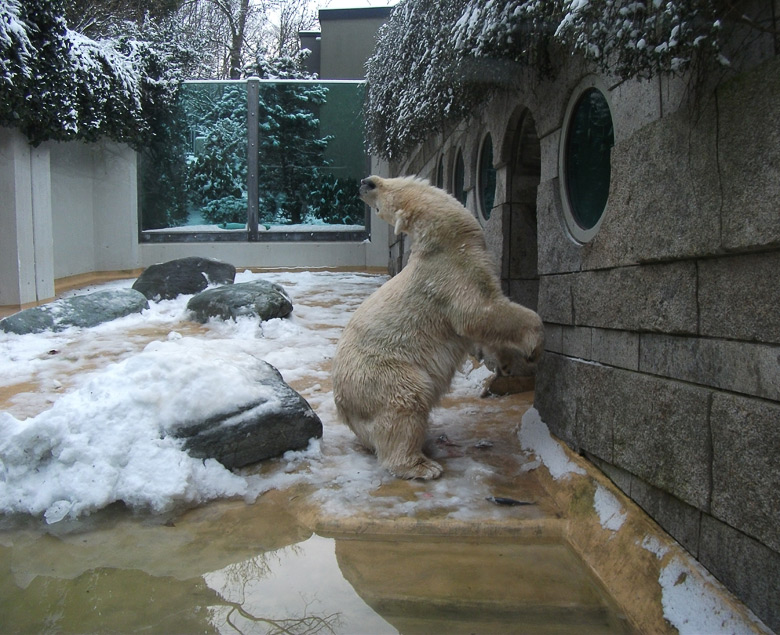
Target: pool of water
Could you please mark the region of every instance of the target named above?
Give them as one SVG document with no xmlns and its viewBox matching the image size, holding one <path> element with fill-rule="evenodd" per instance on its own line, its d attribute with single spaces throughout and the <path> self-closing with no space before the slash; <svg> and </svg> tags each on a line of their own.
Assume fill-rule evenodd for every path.
<svg viewBox="0 0 780 635">
<path fill-rule="evenodd" d="M 483 537 L 401 534 L 321 535 L 303 527 L 290 512 L 290 494 L 276 492 L 262 497 L 254 504 L 219 502 L 163 518 L 139 517 L 116 505 L 87 520 L 47 529 L 25 520 L 0 532 L 0 612 L 4 632 L 313 633 L 631 633 L 625 618 L 584 564 L 565 543 L 555 539 L 487 539 Z"/>
</svg>

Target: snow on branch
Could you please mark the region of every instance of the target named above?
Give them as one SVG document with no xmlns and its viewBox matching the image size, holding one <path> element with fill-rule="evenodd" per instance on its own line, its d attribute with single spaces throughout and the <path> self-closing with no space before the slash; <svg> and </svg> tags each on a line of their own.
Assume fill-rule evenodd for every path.
<svg viewBox="0 0 780 635">
<path fill-rule="evenodd" d="M 178 81 L 166 63 L 163 53 L 148 42 L 126 34 L 99 40 L 93 40 L 68 28 L 64 18 L 62 0 L 0 0 L 0 125 L 18 127 L 34 145 L 49 139 L 64 140 L 76 139 L 93 140 L 103 136 L 139 147 L 145 144 L 155 125 L 153 112 L 160 113 L 171 104 Z"/>
<path fill-rule="evenodd" d="M 723 59 L 719 47 L 721 24 L 712 0 L 438 0 L 405 0 L 397 6 L 379 36 L 375 53 L 367 62 L 368 95 L 367 112 L 367 132 L 371 151 L 391 159 L 405 153 L 432 133 L 442 130 L 447 121 L 463 117 L 507 79 L 500 76 L 507 63 L 530 71 L 538 77 L 552 76 L 556 70 L 550 55 L 555 51 L 584 58 L 600 69 L 620 78 L 650 77 L 662 73 L 678 73 L 686 70 L 697 56 Z"/>
</svg>

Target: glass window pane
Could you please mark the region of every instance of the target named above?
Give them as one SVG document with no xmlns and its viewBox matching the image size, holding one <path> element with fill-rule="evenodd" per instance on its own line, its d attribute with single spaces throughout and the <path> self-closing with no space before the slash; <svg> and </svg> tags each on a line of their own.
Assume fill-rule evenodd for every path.
<svg viewBox="0 0 780 635">
<path fill-rule="evenodd" d="M 566 183 L 568 196 L 573 216 L 578 226 L 586 230 L 593 228 L 599 221 L 605 208 L 609 192 L 610 178 L 610 159 L 611 149 L 614 144 L 613 124 L 608 104 L 603 94 L 595 88 L 590 88 L 583 93 L 575 107 L 570 120 L 566 148 Z"/>
<path fill-rule="evenodd" d="M 197 84 L 185 83 L 181 88 L 179 102 L 166 119 L 154 141 L 139 156 L 139 201 L 142 230 L 182 228 L 189 231 L 218 230 L 217 223 L 235 220 L 243 230 L 246 222 L 246 121 L 247 111 L 246 85 L 242 82 L 206 82 Z M 230 214 L 220 211 L 231 209 Z"/>
<path fill-rule="evenodd" d="M 194 239 L 215 240 L 246 240 L 249 196 L 259 203 L 259 240 L 264 240 L 263 233 L 275 233 L 266 239 L 277 239 L 290 232 L 330 233 L 333 238 L 340 232 L 362 233 L 358 240 L 366 237 L 366 207 L 357 195 L 360 180 L 369 168 L 363 136 L 362 113 L 364 90 L 363 82 L 261 81 L 258 101 L 258 188 L 250 194 L 247 185 L 247 85 L 245 81 L 226 82 L 187 82 L 182 86 L 179 103 L 166 122 L 165 134 L 142 154 L 139 163 L 139 205 L 144 240 L 154 239 L 153 233 L 198 234 Z"/>
</svg>

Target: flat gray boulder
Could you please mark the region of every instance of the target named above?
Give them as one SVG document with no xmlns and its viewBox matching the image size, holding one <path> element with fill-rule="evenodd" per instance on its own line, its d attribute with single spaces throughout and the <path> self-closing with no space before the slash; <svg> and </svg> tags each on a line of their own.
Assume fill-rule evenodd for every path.
<svg viewBox="0 0 780 635">
<path fill-rule="evenodd" d="M 143 294 L 132 289 L 117 289 L 60 299 L 38 307 L 29 308 L 0 320 L 0 327 L 3 331 L 17 334 L 38 333 L 45 331 L 60 331 L 72 326 L 87 328 L 141 311 L 149 307 L 147 299 Z"/>
<path fill-rule="evenodd" d="M 204 323 L 211 318 L 226 320 L 244 316 L 257 316 L 261 320 L 286 317 L 294 310 L 291 301 L 283 286 L 263 280 L 257 280 L 249 282 L 240 283 L 209 289 L 194 296 L 188 303 L 187 307 L 193 320 Z"/>
<path fill-rule="evenodd" d="M 132 288 L 142 293 L 148 300 L 162 300 L 173 299 L 180 295 L 198 294 L 212 284 L 227 285 L 234 283 L 236 270 L 233 265 L 212 259 L 197 257 L 187 257 L 149 266 L 134 283 Z"/>
<path fill-rule="evenodd" d="M 305 449 L 312 438 L 322 438 L 322 422 L 305 399 L 285 383 L 280 373 L 270 364 L 260 361 L 261 365 L 253 377 L 260 388 L 257 399 L 232 411 L 191 423 L 180 424 L 170 431 L 171 436 L 185 440 L 184 449 L 192 456 L 198 458 L 214 458 L 231 470 L 282 455 L 287 451 Z"/>
</svg>

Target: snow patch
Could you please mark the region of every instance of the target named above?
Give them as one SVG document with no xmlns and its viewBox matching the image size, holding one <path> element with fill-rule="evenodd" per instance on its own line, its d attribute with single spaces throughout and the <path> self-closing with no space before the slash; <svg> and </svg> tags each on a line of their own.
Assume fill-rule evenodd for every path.
<svg viewBox="0 0 780 635">
<path fill-rule="evenodd" d="M 680 635 L 698 635 L 702 633 L 738 633 L 753 632 L 747 626 L 744 618 L 736 613 L 728 606 L 708 587 L 715 582 L 704 570 L 694 572 L 678 558 L 673 558 L 661 572 L 659 580 L 662 590 L 662 604 L 665 618 L 679 631 Z"/>
<path fill-rule="evenodd" d="M 523 415 L 519 432 L 519 439 L 522 447 L 535 453 L 542 462 L 548 469 L 555 480 L 568 477 L 572 474 L 586 474 L 585 470 L 569 460 L 562 446 L 551 437 L 548 426 L 543 422 L 539 413 L 535 408 L 531 408 Z"/>
<path fill-rule="evenodd" d="M 6 513 L 43 514 L 48 523 L 87 514 L 120 499 L 131 507 L 163 511 L 177 502 L 197 503 L 217 497 L 246 495 L 247 481 L 225 469 L 218 461 L 194 459 L 181 450 L 181 442 L 171 435 L 180 424 L 230 412 L 263 396 L 264 388 L 256 383 L 267 367 L 258 362 L 247 342 L 184 338 L 150 343 L 146 350 L 93 375 L 82 387 L 59 398 L 50 409 L 23 421 L 3 411 L 0 415 L 0 510 Z"/>
<path fill-rule="evenodd" d="M 616 497 L 600 484 L 597 484 L 596 490 L 594 496 L 594 507 L 599 517 L 602 528 L 615 532 L 621 528 L 627 517 L 627 515 L 622 506 Z"/>
<path fill-rule="evenodd" d="M 648 551 L 656 555 L 659 560 L 663 558 L 668 552 L 669 548 L 665 546 L 654 536 L 647 536 L 642 540 L 641 546 Z"/>
</svg>

